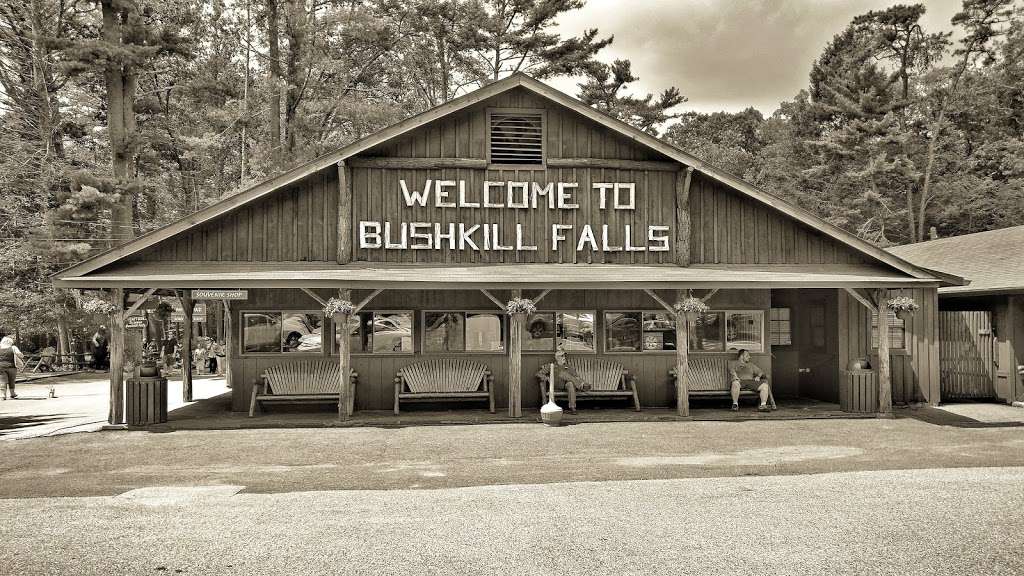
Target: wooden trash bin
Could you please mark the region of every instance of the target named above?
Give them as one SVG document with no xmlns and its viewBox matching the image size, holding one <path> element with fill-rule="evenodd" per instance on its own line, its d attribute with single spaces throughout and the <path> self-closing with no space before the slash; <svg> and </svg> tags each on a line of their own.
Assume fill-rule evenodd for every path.
<svg viewBox="0 0 1024 576">
<path fill-rule="evenodd" d="M 166 378 L 160 377 L 134 377 L 126 380 L 126 423 L 130 426 L 146 426 L 152 424 L 163 423 L 167 422 L 168 402 L 168 382 Z"/>
<path fill-rule="evenodd" d="M 878 390 L 875 371 L 868 369 L 858 369 L 854 370 L 843 370 L 843 377 L 840 382 L 839 390 L 840 394 L 840 407 L 842 411 L 856 413 L 874 413 L 878 411 Z"/>
</svg>

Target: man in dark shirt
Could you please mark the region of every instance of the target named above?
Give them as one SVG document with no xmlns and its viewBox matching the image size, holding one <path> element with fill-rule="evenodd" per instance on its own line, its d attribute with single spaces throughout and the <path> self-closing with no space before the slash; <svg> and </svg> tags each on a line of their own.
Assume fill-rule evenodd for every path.
<svg viewBox="0 0 1024 576">
<path fill-rule="evenodd" d="M 759 411 L 766 411 L 770 410 L 768 403 L 770 396 L 770 388 L 767 375 L 755 364 L 750 361 L 750 354 L 747 350 L 741 349 L 737 353 L 737 359 L 729 363 L 729 370 L 731 381 L 732 411 L 739 411 L 738 401 L 741 390 L 745 389 L 758 392 L 760 398 Z M 771 409 L 775 408 L 773 401 Z"/>
</svg>

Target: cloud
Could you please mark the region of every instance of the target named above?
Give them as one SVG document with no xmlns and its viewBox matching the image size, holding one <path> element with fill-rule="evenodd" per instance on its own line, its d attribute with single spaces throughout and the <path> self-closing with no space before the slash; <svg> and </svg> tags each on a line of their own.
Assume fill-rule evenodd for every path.
<svg viewBox="0 0 1024 576">
<path fill-rule="evenodd" d="M 590 0 L 584 8 L 561 16 L 559 29 L 564 35 L 577 34 L 588 28 L 598 28 L 602 35 L 615 35 L 614 44 L 601 53 L 601 59 L 629 58 L 632 62 L 634 73 L 642 79 L 634 88 L 634 92 L 657 92 L 671 85 L 677 86 L 690 101 L 682 107 L 702 111 L 739 110 L 753 105 L 767 114 L 806 85 L 812 63 L 832 37 L 843 29 L 853 17 L 869 10 L 884 8 L 896 2 L 877 0 Z M 926 0 L 928 11 L 923 22 L 928 30 L 949 29 L 949 20 L 959 7 L 959 0 Z M 576 81 L 564 79 L 555 83 L 558 87 L 571 93 L 576 93 Z"/>
</svg>

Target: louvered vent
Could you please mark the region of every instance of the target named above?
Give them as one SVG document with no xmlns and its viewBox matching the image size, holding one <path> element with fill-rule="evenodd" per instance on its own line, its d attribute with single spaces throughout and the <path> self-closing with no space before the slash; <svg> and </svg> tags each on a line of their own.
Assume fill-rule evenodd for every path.
<svg viewBox="0 0 1024 576">
<path fill-rule="evenodd" d="M 523 165 L 540 165 L 544 163 L 543 130 L 543 115 L 539 112 L 490 112 L 490 162 L 496 164 Z"/>
</svg>

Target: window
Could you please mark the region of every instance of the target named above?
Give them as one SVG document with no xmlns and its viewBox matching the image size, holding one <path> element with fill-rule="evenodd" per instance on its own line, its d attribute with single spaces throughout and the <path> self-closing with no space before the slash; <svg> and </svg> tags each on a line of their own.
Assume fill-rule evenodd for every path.
<svg viewBox="0 0 1024 576">
<path fill-rule="evenodd" d="M 720 352 L 725 350 L 724 345 L 723 332 L 722 328 L 723 324 L 723 312 L 713 311 L 700 316 L 697 320 L 691 327 L 688 349 L 693 351 Z"/>
<path fill-rule="evenodd" d="M 595 329 L 594 325 L 595 313 L 591 311 L 575 311 L 571 312 L 541 312 L 529 315 L 523 327 L 523 351 L 553 352 L 557 344 L 562 346 L 565 351 L 575 353 L 595 352 Z"/>
<path fill-rule="evenodd" d="M 605 312 L 605 351 L 609 353 L 618 352 L 646 352 L 676 350 L 675 321 L 672 315 L 662 312 Z"/>
<path fill-rule="evenodd" d="M 769 312 L 769 341 L 772 346 L 787 346 L 792 344 L 792 337 L 790 313 L 790 308 L 771 308 Z"/>
<path fill-rule="evenodd" d="M 396 354 L 409 354 L 414 352 L 413 337 L 413 313 L 408 311 L 392 312 L 384 312 L 380 311 L 368 312 L 364 311 L 350 317 L 348 329 L 350 352 L 355 353 Z M 335 329 L 335 341 L 339 340 L 338 327 L 336 324 Z"/>
<path fill-rule="evenodd" d="M 897 318 L 894 312 L 889 311 L 888 315 L 889 321 L 890 349 L 905 349 L 906 332 L 904 320 Z M 872 312 L 872 349 L 878 349 L 878 316 L 876 312 Z"/>
<path fill-rule="evenodd" d="M 503 352 L 505 348 L 504 339 L 504 331 L 505 315 L 493 312 L 424 312 L 424 329 L 423 348 L 425 352 Z"/>
<path fill-rule="evenodd" d="M 763 311 L 726 311 L 725 315 L 726 327 L 726 349 L 730 351 L 743 349 L 753 353 L 765 352 L 763 329 L 763 323 L 764 315 Z"/>
<path fill-rule="evenodd" d="M 488 110 L 489 134 L 489 159 L 492 164 L 515 165 L 542 165 L 544 161 L 544 111 L 532 110 Z"/>
<path fill-rule="evenodd" d="M 318 354 L 322 352 L 322 332 L 324 320 L 322 314 L 309 312 L 242 312 L 242 325 L 243 353 L 313 353 Z"/>
</svg>

